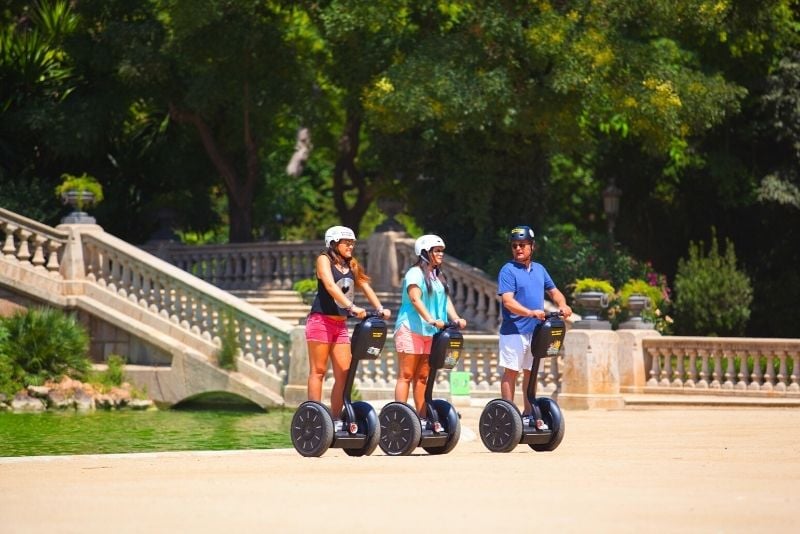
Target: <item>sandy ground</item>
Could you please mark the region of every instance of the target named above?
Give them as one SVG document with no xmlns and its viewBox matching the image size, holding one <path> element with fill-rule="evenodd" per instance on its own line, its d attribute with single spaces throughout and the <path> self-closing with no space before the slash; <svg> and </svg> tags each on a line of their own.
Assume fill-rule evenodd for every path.
<svg viewBox="0 0 800 534">
<path fill-rule="evenodd" d="M 561 446 L 553 453 L 536 453 L 524 444 L 507 454 L 489 453 L 475 434 L 480 407 L 462 407 L 463 440 L 449 455 L 429 456 L 421 449 L 410 457 L 386 457 L 379 449 L 370 457 L 352 458 L 333 448 L 320 458 L 304 458 L 290 450 L 17 458 L 0 458 L 0 534 L 51 531 L 62 533 L 193 532 L 411 532 L 416 531 L 469 532 L 800 532 L 800 409 L 742 409 L 722 408 L 593 410 L 564 412 L 568 431 Z"/>
</svg>

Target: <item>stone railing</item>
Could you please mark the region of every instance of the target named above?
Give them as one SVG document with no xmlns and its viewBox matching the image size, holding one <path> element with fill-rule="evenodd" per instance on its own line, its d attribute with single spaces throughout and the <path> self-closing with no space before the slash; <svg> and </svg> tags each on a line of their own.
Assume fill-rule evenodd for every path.
<svg viewBox="0 0 800 534">
<path fill-rule="evenodd" d="M 142 246 L 145 250 L 189 273 L 222 289 L 232 290 L 290 289 L 298 279 L 314 277 L 316 256 L 324 249 L 323 241 L 291 242 L 284 241 L 241 244 L 191 246 L 173 242 L 164 242 Z M 470 323 L 470 328 L 490 332 L 496 331 L 500 321 L 500 302 L 496 294 L 496 282 L 480 270 L 450 256 L 445 256 L 445 267 L 452 292 L 451 297 L 456 308 Z M 398 292 L 404 271 L 416 262 L 413 246 L 414 240 L 398 233 L 391 232 L 384 234 L 389 239 L 369 239 L 361 241 L 355 255 L 374 279 L 373 287 L 379 291 Z M 387 241 L 389 247 L 394 247 L 394 254 L 386 254 Z M 370 260 L 374 257 L 380 264 L 373 265 Z"/>
<path fill-rule="evenodd" d="M 294 282 L 300 279 L 314 277 L 316 256 L 324 249 L 323 241 L 312 241 L 300 242 L 284 241 L 280 242 L 193 246 L 171 242 L 167 242 L 142 248 L 185 271 L 219 288 L 229 290 L 291 289 Z"/>
<path fill-rule="evenodd" d="M 461 357 L 454 371 L 465 371 L 470 373 L 470 398 L 500 398 L 500 382 L 503 372 L 498 363 L 498 335 L 483 335 L 467 334 L 464 339 L 464 346 Z M 388 400 L 393 398 L 398 369 L 397 355 L 392 334 L 390 334 L 382 351 L 379 359 L 362 361 L 357 370 L 354 383 L 365 400 Z M 542 361 L 538 375 L 537 396 L 553 396 L 558 389 L 561 379 L 560 365 L 562 358 L 547 358 Z M 307 361 L 301 361 L 292 366 L 287 387 L 285 391 L 287 405 L 296 405 L 305 400 L 306 382 L 308 375 Z M 434 391 L 437 397 L 448 396 L 450 386 L 449 371 L 440 371 L 437 376 L 437 381 Z M 328 393 L 333 384 L 333 373 L 329 368 L 325 380 L 325 388 Z M 521 398 L 522 392 L 522 372 L 518 379 L 517 395 Z"/>
<path fill-rule="evenodd" d="M 777 395 L 800 395 L 800 339 L 727 338 L 667 336 L 642 340 L 645 373 L 647 377 L 645 392 L 672 392 L 740 394 Z"/>
<path fill-rule="evenodd" d="M 291 325 L 271 316 L 216 287 L 187 274 L 182 270 L 141 252 L 138 248 L 103 232 L 82 233 L 85 276 L 87 280 L 167 319 L 185 332 L 219 344 L 231 327 L 244 358 L 285 379 L 288 369 L 291 345 Z"/>
<path fill-rule="evenodd" d="M 485 272 L 450 256 L 445 256 L 443 268 L 448 279 L 451 290 L 451 299 L 458 313 L 467 319 L 471 328 L 494 332 L 499 328 L 500 320 L 500 300 L 497 294 L 497 287 L 496 280 L 491 279 Z M 416 263 L 416 257 L 413 239 L 401 239 L 396 241 L 398 264 L 405 269 Z"/>
<path fill-rule="evenodd" d="M 68 239 L 68 233 L 50 227 L 4 209 L 0 207 L 0 228 L 4 235 L 2 252 L 5 258 L 17 262 L 30 265 L 36 270 L 48 273 L 54 277 L 60 278 L 61 259 Z"/>
</svg>

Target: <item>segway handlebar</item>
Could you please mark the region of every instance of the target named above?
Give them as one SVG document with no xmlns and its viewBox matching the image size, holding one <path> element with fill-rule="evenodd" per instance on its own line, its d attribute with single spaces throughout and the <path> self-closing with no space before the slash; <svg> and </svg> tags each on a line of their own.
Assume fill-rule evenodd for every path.
<svg viewBox="0 0 800 534">
<path fill-rule="evenodd" d="M 549 312 L 548 311 L 545 315 L 545 320 L 548 319 L 558 317 L 563 317 L 564 313 L 560 310 L 559 311 Z"/>
</svg>

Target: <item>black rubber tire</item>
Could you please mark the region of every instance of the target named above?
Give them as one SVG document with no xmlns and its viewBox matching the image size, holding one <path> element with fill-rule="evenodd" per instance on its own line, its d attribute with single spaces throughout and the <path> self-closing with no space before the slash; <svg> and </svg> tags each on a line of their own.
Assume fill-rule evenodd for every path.
<svg viewBox="0 0 800 534">
<path fill-rule="evenodd" d="M 359 456 L 370 455 L 377 448 L 380 438 L 380 428 L 378 420 L 378 415 L 374 408 L 368 403 L 359 401 L 352 404 L 359 430 L 364 432 L 367 436 L 367 441 L 363 447 L 357 448 L 347 448 L 343 449 L 346 454 L 350 456 Z"/>
<path fill-rule="evenodd" d="M 522 436 L 522 420 L 520 412 L 514 404 L 502 399 L 494 399 L 485 406 L 479 421 L 479 434 L 484 445 L 492 452 L 510 452 L 519 444 Z"/>
<path fill-rule="evenodd" d="M 323 455 L 333 442 L 334 434 L 333 420 L 327 407 L 314 401 L 306 401 L 298 407 L 292 419 L 290 433 L 293 445 L 297 452 L 306 457 L 318 457 Z"/>
<path fill-rule="evenodd" d="M 548 426 L 552 432 L 550 441 L 545 444 L 528 444 L 533 450 L 541 452 L 546 452 L 555 450 L 560 444 L 563 439 L 565 432 L 565 422 L 559 406 L 554 400 L 546 397 L 536 398 L 535 402 L 542 414 L 542 419 Z"/>
<path fill-rule="evenodd" d="M 422 448 L 432 455 L 449 453 L 457 444 L 460 438 L 461 428 L 460 419 L 456 410 L 451 404 L 442 399 L 434 399 L 432 402 L 433 407 L 436 411 L 440 422 L 448 434 L 448 438 L 444 446 L 424 447 Z"/>
<path fill-rule="evenodd" d="M 379 415 L 380 431 L 379 446 L 384 453 L 391 456 L 400 456 L 409 455 L 419 445 L 422 431 L 420 420 L 415 411 L 403 402 L 391 402 L 383 407 Z"/>
</svg>

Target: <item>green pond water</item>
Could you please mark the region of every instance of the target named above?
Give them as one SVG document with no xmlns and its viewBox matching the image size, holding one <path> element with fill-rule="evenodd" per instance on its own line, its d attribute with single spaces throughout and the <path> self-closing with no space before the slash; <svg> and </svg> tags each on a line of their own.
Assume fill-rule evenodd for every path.
<svg viewBox="0 0 800 534">
<path fill-rule="evenodd" d="M 124 453 L 172 451 L 292 448 L 289 430 L 293 411 L 279 410 L 269 412 L 205 409 L 198 410 L 118 411 L 99 411 L 88 413 L 66 412 L 52 412 L 32 414 L 0 412 L 0 457 L 52 455 Z"/>
</svg>

